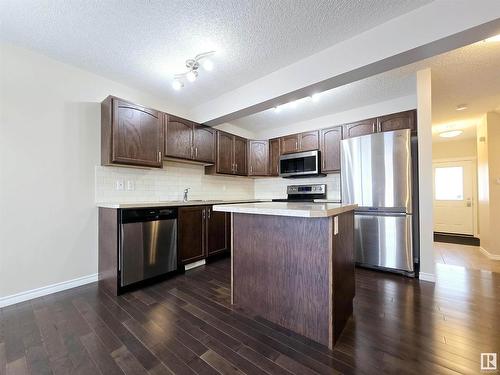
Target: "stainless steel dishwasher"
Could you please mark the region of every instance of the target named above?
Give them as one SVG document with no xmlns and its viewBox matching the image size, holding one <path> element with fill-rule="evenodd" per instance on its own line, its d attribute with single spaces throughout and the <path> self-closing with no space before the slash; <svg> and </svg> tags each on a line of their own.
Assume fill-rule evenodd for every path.
<svg viewBox="0 0 500 375">
<path fill-rule="evenodd" d="M 123 287 L 166 274 L 177 270 L 177 208 L 165 208 L 163 209 L 133 209 L 123 210 L 121 215 L 119 260 L 120 286 Z"/>
</svg>

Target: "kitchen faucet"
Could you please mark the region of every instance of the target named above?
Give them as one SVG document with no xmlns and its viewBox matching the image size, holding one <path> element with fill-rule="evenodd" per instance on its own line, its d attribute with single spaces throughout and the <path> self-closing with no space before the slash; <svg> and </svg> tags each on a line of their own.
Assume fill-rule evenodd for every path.
<svg viewBox="0 0 500 375">
<path fill-rule="evenodd" d="M 185 190 L 184 188 L 183 202 L 188 202 L 188 193 L 190 189 L 191 188 L 186 188 Z"/>
</svg>

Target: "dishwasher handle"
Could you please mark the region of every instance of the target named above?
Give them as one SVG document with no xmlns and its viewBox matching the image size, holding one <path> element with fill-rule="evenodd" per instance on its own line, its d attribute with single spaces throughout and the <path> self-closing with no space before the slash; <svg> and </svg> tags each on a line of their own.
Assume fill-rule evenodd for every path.
<svg viewBox="0 0 500 375">
<path fill-rule="evenodd" d="M 162 220 L 177 219 L 177 208 L 147 208 L 145 209 L 125 209 L 122 211 L 121 220 L 122 223 L 146 222 L 151 221 Z"/>
</svg>

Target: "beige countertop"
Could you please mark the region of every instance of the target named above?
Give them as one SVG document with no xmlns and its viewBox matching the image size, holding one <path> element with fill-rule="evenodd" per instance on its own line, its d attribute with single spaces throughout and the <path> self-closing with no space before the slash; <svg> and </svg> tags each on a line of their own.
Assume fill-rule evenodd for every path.
<svg viewBox="0 0 500 375">
<path fill-rule="evenodd" d="M 129 208 L 141 208 L 164 207 L 173 207 L 190 206 L 205 205 L 224 204 L 243 203 L 252 202 L 250 203 L 261 202 L 269 202 L 268 200 L 244 199 L 238 200 L 191 200 L 187 202 L 181 201 L 165 201 L 143 202 L 100 202 L 96 203 L 97 207 L 104 208 L 124 209 Z"/>
<path fill-rule="evenodd" d="M 357 206 L 352 204 L 326 203 L 302 203 L 280 202 L 259 202 L 257 203 L 248 203 L 224 205 L 215 205 L 213 208 L 214 211 L 218 211 L 236 213 L 257 214 L 266 215 L 300 217 L 309 217 L 314 218 L 335 216 L 345 212 L 354 210 Z"/>
</svg>

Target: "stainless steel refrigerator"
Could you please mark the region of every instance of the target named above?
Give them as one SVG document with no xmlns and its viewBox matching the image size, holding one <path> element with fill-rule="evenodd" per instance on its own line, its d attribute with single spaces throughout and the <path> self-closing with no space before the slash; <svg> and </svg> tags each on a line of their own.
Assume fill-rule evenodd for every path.
<svg viewBox="0 0 500 375">
<path fill-rule="evenodd" d="M 412 163 L 412 145 L 411 130 L 398 130 L 378 133 L 342 140 L 341 159 L 342 202 L 359 204 L 355 214 L 355 244 L 357 265 L 378 268 L 411 276 L 415 276 L 415 263 L 419 261 L 415 251 L 414 237 L 417 237 L 416 219 L 413 214 L 414 208 L 412 193 L 414 170 L 416 163 Z"/>
</svg>

